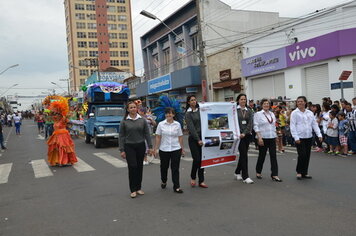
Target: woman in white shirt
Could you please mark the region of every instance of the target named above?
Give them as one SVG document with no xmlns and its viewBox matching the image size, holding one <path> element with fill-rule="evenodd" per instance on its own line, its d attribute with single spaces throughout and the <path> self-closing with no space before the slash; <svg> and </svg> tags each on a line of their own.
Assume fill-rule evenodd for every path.
<svg viewBox="0 0 356 236">
<path fill-rule="evenodd" d="M 278 182 L 283 182 L 278 176 L 278 166 L 276 154 L 276 128 L 275 124 L 276 122 L 276 118 L 274 114 L 270 110 L 270 103 L 268 99 L 262 99 L 261 102 L 262 106 L 262 110 L 256 113 L 254 117 L 254 128 L 256 135 L 258 139 L 259 151 L 258 160 L 256 166 L 256 176 L 258 179 L 262 179 L 262 175 L 261 175 L 267 151 L 269 151 L 271 166 L 271 176 L 272 180 Z"/>
<path fill-rule="evenodd" d="M 176 193 L 183 193 L 183 191 L 180 187 L 179 178 L 179 172 L 180 160 L 182 153 L 184 156 L 183 141 L 183 136 L 182 129 L 180 123 L 174 120 L 175 112 L 173 108 L 167 107 L 165 110 L 165 115 L 166 119 L 160 122 L 157 127 L 156 134 L 154 153 L 156 156 L 158 148 L 161 162 L 160 166 L 161 176 L 161 189 L 166 189 L 167 181 L 168 169 L 171 161 L 171 167 L 173 187 L 173 191 Z"/>
</svg>

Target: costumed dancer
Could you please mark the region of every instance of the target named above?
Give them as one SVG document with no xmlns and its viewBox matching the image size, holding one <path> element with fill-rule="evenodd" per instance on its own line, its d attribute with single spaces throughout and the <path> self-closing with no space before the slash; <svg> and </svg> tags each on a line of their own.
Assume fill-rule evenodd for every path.
<svg viewBox="0 0 356 236">
<path fill-rule="evenodd" d="M 48 148 L 48 161 L 50 166 L 54 166 L 59 165 L 59 166 L 68 165 L 72 165 L 78 161 L 76 157 L 74 143 L 66 127 L 68 121 L 67 116 L 69 109 L 67 100 L 63 97 L 57 97 L 59 98 L 50 103 L 49 109 L 53 118 L 54 124 L 54 131 L 51 137 L 47 140 Z"/>
</svg>

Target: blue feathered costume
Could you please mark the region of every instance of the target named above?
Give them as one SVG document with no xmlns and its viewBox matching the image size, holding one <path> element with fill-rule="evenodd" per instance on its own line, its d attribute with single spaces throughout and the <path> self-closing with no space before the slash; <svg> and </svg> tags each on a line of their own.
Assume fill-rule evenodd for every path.
<svg viewBox="0 0 356 236">
<path fill-rule="evenodd" d="M 173 108 L 176 114 L 175 116 L 175 120 L 177 120 L 181 125 L 183 128 L 183 123 L 184 115 L 180 106 L 180 103 L 176 99 L 168 97 L 169 96 L 164 95 L 159 97 L 159 103 L 158 107 L 157 107 L 152 110 L 155 115 L 156 115 L 157 119 L 156 118 L 157 123 L 162 121 L 165 120 L 165 110 L 168 106 L 169 107 Z"/>
</svg>

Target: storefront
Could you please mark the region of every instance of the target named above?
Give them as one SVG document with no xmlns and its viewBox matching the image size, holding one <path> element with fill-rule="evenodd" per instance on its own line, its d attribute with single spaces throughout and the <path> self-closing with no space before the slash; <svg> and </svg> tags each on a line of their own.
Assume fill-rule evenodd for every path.
<svg viewBox="0 0 356 236">
<path fill-rule="evenodd" d="M 137 97 L 142 98 L 146 101 L 146 106 L 151 107 L 155 107 L 158 99 L 160 95 L 164 94 L 174 98 L 181 102 L 182 106 L 185 102 L 187 97 L 190 93 L 196 95 L 198 99 L 201 99 L 201 89 L 200 66 L 191 66 L 183 69 L 172 72 L 163 76 L 158 77 L 147 81 L 138 85 L 137 88 Z"/>
<path fill-rule="evenodd" d="M 356 81 L 355 71 L 356 67 L 356 45 L 354 41 L 356 37 L 356 28 L 337 31 L 297 43 L 268 52 L 241 60 L 242 75 L 247 79 L 248 86 L 247 91 L 248 97 L 257 100 L 264 98 L 278 98 L 278 97 L 294 99 L 301 95 L 305 95 L 308 99 L 314 103 L 319 103 L 323 97 L 331 97 L 332 100 L 341 99 L 339 75 L 345 70 L 354 71 L 349 80 L 345 82 L 344 96 L 346 100 L 351 100 L 356 94 L 356 90 L 354 85 Z"/>
</svg>

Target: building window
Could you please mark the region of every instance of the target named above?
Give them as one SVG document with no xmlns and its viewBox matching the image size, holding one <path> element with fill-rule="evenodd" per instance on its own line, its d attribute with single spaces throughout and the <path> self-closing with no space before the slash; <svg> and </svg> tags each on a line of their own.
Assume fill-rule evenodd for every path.
<svg viewBox="0 0 356 236">
<path fill-rule="evenodd" d="M 127 51 L 120 51 L 120 57 L 129 57 L 129 52 Z"/>
<path fill-rule="evenodd" d="M 91 11 L 95 11 L 95 5 L 86 5 L 86 10 Z"/>
<path fill-rule="evenodd" d="M 110 57 L 118 57 L 119 53 L 118 51 L 110 51 Z"/>
<path fill-rule="evenodd" d="M 87 47 L 87 42 L 83 41 L 78 41 L 78 46 L 79 48 L 83 48 Z"/>
<path fill-rule="evenodd" d="M 117 30 L 117 25 L 115 24 L 108 24 L 108 30 Z"/>
<path fill-rule="evenodd" d="M 126 7 L 124 6 L 118 6 L 118 12 L 126 12 Z"/>
<path fill-rule="evenodd" d="M 117 3 L 125 3 L 125 0 L 117 0 Z"/>
<path fill-rule="evenodd" d="M 112 13 L 116 12 L 116 6 L 108 6 L 107 8 L 107 12 L 112 12 Z"/>
<path fill-rule="evenodd" d="M 96 15 L 94 14 L 87 14 L 88 19 L 91 20 L 96 20 Z"/>
<path fill-rule="evenodd" d="M 77 32 L 77 38 L 86 38 L 86 33 L 84 32 Z"/>
<path fill-rule="evenodd" d="M 127 39 L 128 37 L 127 33 L 119 33 L 119 39 Z"/>
<path fill-rule="evenodd" d="M 98 51 L 89 51 L 89 57 L 98 57 Z"/>
<path fill-rule="evenodd" d="M 83 57 L 87 57 L 88 53 L 87 51 L 78 51 L 78 55 L 80 58 Z"/>
<path fill-rule="evenodd" d="M 127 25 L 125 24 L 118 24 L 118 29 L 121 30 L 127 30 Z"/>
<path fill-rule="evenodd" d="M 115 0 L 107 0 L 108 3 L 115 3 Z"/>
<path fill-rule="evenodd" d="M 86 24 L 81 22 L 76 22 L 76 28 L 79 29 L 85 29 L 86 28 Z"/>
<path fill-rule="evenodd" d="M 88 38 L 97 38 L 97 33 L 95 32 L 88 32 Z"/>
<path fill-rule="evenodd" d="M 110 42 L 109 47 L 112 48 L 118 48 L 118 42 Z"/>
<path fill-rule="evenodd" d="M 126 42 L 120 42 L 120 48 L 128 48 L 128 43 Z"/>
<path fill-rule="evenodd" d="M 88 76 L 89 75 L 89 71 L 87 70 L 79 70 L 80 77 L 81 76 Z"/>
<path fill-rule="evenodd" d="M 165 49 L 163 52 L 163 61 L 162 70 L 162 74 L 167 74 L 169 72 L 170 56 L 170 49 Z"/>
<path fill-rule="evenodd" d="M 75 4 L 75 10 L 85 10 L 84 5 L 85 4 Z"/>
<path fill-rule="evenodd" d="M 118 21 L 126 21 L 127 20 L 127 16 L 125 15 L 119 15 L 118 17 Z"/>
<path fill-rule="evenodd" d="M 117 39 L 118 38 L 117 33 L 109 33 L 109 39 Z"/>
<path fill-rule="evenodd" d="M 75 14 L 76 20 L 85 20 L 85 14 L 83 13 L 77 13 Z"/>
<path fill-rule="evenodd" d="M 98 47 L 98 43 L 96 42 L 91 41 L 90 43 L 89 41 L 89 47 L 92 48 L 97 48 Z"/>
<path fill-rule="evenodd" d="M 129 60 L 121 60 L 121 66 L 129 66 Z"/>
<path fill-rule="evenodd" d="M 88 66 L 88 61 L 86 60 L 79 60 L 79 66 Z"/>
<path fill-rule="evenodd" d="M 120 66 L 120 61 L 118 60 L 110 60 L 110 65 L 113 66 Z"/>
<path fill-rule="evenodd" d="M 96 23 L 87 23 L 88 27 L 88 29 L 96 29 L 97 27 Z"/>
<path fill-rule="evenodd" d="M 109 21 L 116 21 L 116 15 L 107 15 L 108 22 Z"/>
</svg>

